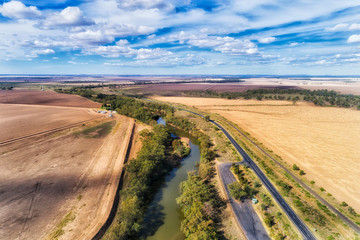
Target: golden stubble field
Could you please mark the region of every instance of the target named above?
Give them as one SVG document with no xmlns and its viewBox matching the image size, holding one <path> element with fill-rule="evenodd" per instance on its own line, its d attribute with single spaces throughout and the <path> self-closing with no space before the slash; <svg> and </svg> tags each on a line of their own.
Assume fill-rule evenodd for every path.
<svg viewBox="0 0 360 240">
<path fill-rule="evenodd" d="M 306 176 L 309 180 L 313 180 L 340 201 L 345 201 L 359 212 L 360 208 L 360 159 L 360 111 L 340 108 L 318 107 L 308 103 L 300 102 L 295 106 L 286 101 L 227 100 L 223 99 L 207 98 L 161 97 L 154 97 L 155 99 L 168 102 L 180 103 L 218 114 L 234 122 L 280 156 L 291 165 L 295 163 L 306 172 Z"/>
</svg>

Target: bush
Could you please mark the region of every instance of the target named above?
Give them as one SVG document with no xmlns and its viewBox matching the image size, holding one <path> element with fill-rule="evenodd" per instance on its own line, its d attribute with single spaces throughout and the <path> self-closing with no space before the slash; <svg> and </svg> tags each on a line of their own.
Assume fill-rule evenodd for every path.
<svg viewBox="0 0 360 240">
<path fill-rule="evenodd" d="M 258 188 L 262 186 L 261 183 L 260 183 L 257 181 L 254 182 L 254 187 Z"/>
<path fill-rule="evenodd" d="M 297 170 L 296 171 L 301 169 L 295 164 L 293 164 L 293 168 L 292 166 L 293 170 Z"/>
<path fill-rule="evenodd" d="M 264 221 L 267 226 L 271 228 L 275 223 L 273 219 L 273 216 L 268 213 L 267 214 L 266 212 Z"/>
<path fill-rule="evenodd" d="M 301 175 L 305 175 L 305 172 L 302 170 L 300 170 L 299 174 Z"/>
<path fill-rule="evenodd" d="M 348 210 L 351 215 L 355 216 L 358 214 L 356 212 L 353 208 L 349 206 Z"/>
<path fill-rule="evenodd" d="M 347 207 L 349 205 L 347 203 L 343 201 L 343 202 L 339 205 L 343 207 Z"/>
</svg>

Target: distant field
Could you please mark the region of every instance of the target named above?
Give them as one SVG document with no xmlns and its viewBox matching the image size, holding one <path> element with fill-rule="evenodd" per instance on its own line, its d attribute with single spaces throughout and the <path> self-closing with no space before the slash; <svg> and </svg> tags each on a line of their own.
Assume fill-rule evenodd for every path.
<svg viewBox="0 0 360 240">
<path fill-rule="evenodd" d="M 360 212 L 360 187 L 359 183 L 360 169 L 360 111 L 341 108 L 316 107 L 308 103 L 300 102 L 294 107 L 291 102 L 283 101 L 228 100 L 218 99 L 171 97 L 155 97 L 157 100 L 180 103 L 195 107 L 204 110 L 219 114 L 234 122 L 280 156 L 291 165 L 295 163 L 306 172 L 306 177 L 325 189 L 340 201 L 344 201 Z"/>
<path fill-rule="evenodd" d="M 154 84 L 142 85 L 128 88 L 126 91 L 138 94 L 153 95 L 153 94 L 173 96 L 176 95 L 181 95 L 181 92 L 188 91 L 204 91 L 208 90 L 220 92 L 242 92 L 253 89 L 266 88 L 275 88 L 274 86 L 258 85 L 249 85 L 241 83 L 235 83 L 237 84 L 231 83 L 164 83 L 162 84 Z M 295 87 L 289 87 L 283 86 L 283 88 L 297 88 Z"/>
<path fill-rule="evenodd" d="M 66 94 L 61 94 L 49 91 L 42 91 L 20 90 L 0 90 L 0 103 L 13 104 L 22 104 L 41 105 L 58 106 L 71 107 L 94 108 L 100 108 L 102 104 L 93 102 L 79 96 Z"/>
</svg>

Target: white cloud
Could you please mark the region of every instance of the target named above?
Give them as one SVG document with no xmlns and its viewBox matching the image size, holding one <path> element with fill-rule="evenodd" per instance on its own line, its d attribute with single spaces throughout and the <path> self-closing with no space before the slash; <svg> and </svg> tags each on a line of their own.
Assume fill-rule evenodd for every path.
<svg viewBox="0 0 360 240">
<path fill-rule="evenodd" d="M 151 59 L 163 57 L 169 55 L 173 54 L 172 53 L 159 48 L 153 49 L 148 49 L 142 48 L 137 50 L 136 51 L 136 55 L 137 53 L 136 59 Z"/>
<path fill-rule="evenodd" d="M 203 35 L 204 36 L 192 36 L 192 39 L 189 40 L 188 43 L 194 46 L 201 47 L 208 47 L 212 48 L 217 51 L 219 51 L 223 53 L 227 53 L 232 55 L 253 54 L 257 53 L 258 51 L 256 45 L 249 40 L 244 40 L 236 39 L 232 37 L 219 37 Z"/>
<path fill-rule="evenodd" d="M 3 16 L 11 18 L 23 19 L 32 18 L 36 18 L 40 16 L 41 16 L 41 12 L 34 6 L 26 7 L 22 2 L 16 1 L 10 1 L 12 2 L 7 2 L 0 6 L 0 12 Z"/>
<path fill-rule="evenodd" d="M 335 26 L 330 28 L 326 28 L 326 30 L 331 31 L 351 31 L 360 30 L 360 24 L 356 23 L 350 24 L 352 25 L 345 23 L 341 23 L 336 25 Z"/>
<path fill-rule="evenodd" d="M 52 54 L 56 52 L 52 49 L 43 49 L 41 50 L 33 50 L 32 53 L 45 55 L 46 54 Z"/>
<path fill-rule="evenodd" d="M 322 65 L 327 64 L 327 61 L 325 60 L 320 60 L 314 63 L 317 64 Z"/>
<path fill-rule="evenodd" d="M 360 30 L 360 24 L 354 23 L 349 26 L 349 30 Z"/>
<path fill-rule="evenodd" d="M 276 39 L 275 37 L 262 37 L 264 38 L 260 38 L 257 40 L 261 43 L 267 44 L 270 43 L 274 42 Z"/>
<path fill-rule="evenodd" d="M 68 63 L 75 65 L 79 64 L 83 65 L 87 65 L 89 63 L 85 62 L 78 62 L 72 61 L 68 61 Z"/>
<path fill-rule="evenodd" d="M 207 63 L 207 59 L 203 57 L 193 54 L 188 53 L 182 56 L 178 56 L 171 54 L 160 57 L 153 59 L 139 59 L 135 61 L 127 62 L 108 62 L 104 63 L 104 65 L 113 66 L 120 66 L 137 67 L 141 66 L 142 67 L 152 67 L 156 66 L 167 67 L 188 66 L 195 66 L 202 65 Z"/>
<path fill-rule="evenodd" d="M 348 30 L 349 24 L 345 23 L 342 23 L 338 24 L 332 27 L 326 29 L 329 31 L 343 31 Z"/>
<path fill-rule="evenodd" d="M 298 45 L 299 43 L 298 42 L 294 42 L 290 44 L 290 47 L 293 47 Z"/>
<path fill-rule="evenodd" d="M 141 9 L 156 9 L 167 10 L 171 10 L 175 7 L 170 3 L 169 2 L 171 1 L 157 0 L 118 0 L 118 5 L 120 9 L 132 10 Z"/>
<path fill-rule="evenodd" d="M 360 42 L 360 35 L 352 35 L 348 38 L 347 42 L 349 43 L 353 43 Z"/>
<path fill-rule="evenodd" d="M 99 30 L 95 31 L 87 30 L 87 31 L 74 34 L 71 35 L 70 38 L 77 40 L 84 43 L 91 44 L 99 44 L 110 43 L 114 41 L 114 38 L 103 33 Z"/>
<path fill-rule="evenodd" d="M 31 59 L 38 57 L 39 55 L 43 55 L 54 54 L 55 52 L 54 50 L 50 49 L 34 49 L 36 50 L 32 50 L 30 54 L 26 54 L 24 58 Z"/>
<path fill-rule="evenodd" d="M 105 34 L 115 37 L 124 37 L 131 36 L 146 35 L 154 32 L 155 28 L 154 27 L 142 26 L 143 25 L 138 26 L 127 24 L 116 24 L 113 23 L 102 26 L 105 30 L 104 31 Z"/>
<path fill-rule="evenodd" d="M 68 7 L 66 8 L 60 12 L 54 13 L 48 16 L 39 26 L 45 29 L 52 29 L 58 27 L 71 27 L 82 26 L 91 25 L 95 23 L 91 20 L 85 17 L 82 12 L 78 7 Z"/>
<path fill-rule="evenodd" d="M 152 59 L 159 58 L 173 54 L 169 51 L 168 51 L 158 48 L 152 49 L 148 48 L 150 49 L 145 48 L 135 49 L 129 46 L 129 44 L 127 40 L 120 40 L 115 44 L 117 45 L 102 46 L 92 47 L 87 49 L 83 49 L 85 54 L 94 55 L 100 55 L 104 57 L 117 58 L 123 56 L 127 57 L 131 57 L 134 56 L 135 58 L 140 60 L 145 59 Z"/>
</svg>

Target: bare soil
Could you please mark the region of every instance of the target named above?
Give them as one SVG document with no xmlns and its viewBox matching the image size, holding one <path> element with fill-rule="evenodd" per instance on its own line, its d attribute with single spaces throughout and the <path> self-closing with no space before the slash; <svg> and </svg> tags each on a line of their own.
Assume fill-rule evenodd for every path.
<svg viewBox="0 0 360 240">
<path fill-rule="evenodd" d="M 62 94 L 50 91 L 21 90 L 0 90 L 0 103 L 13 104 L 25 104 L 38 105 L 59 106 L 70 107 L 93 108 L 100 108 L 102 104 L 93 102 L 85 98 L 75 95 L 66 94 Z"/>
<path fill-rule="evenodd" d="M 103 118 L 79 127 L 73 128 L 60 132 L 39 136 L 5 145 L 0 146 L 0 239 L 90 239 L 102 225 L 107 217 L 113 201 L 123 164 L 132 127 L 134 123 L 132 119 L 116 115 L 116 124 L 108 135 L 95 138 L 89 138 L 80 133 L 86 128 L 112 120 Z M 89 109 L 25 105 L 12 105 L 0 104 L 0 117 L 1 139 L 3 140 L 50 128 L 61 126 L 84 119 L 91 119 L 100 115 Z"/>
<path fill-rule="evenodd" d="M 83 121 L 99 118 L 101 115 L 91 109 L 81 108 L 58 107 L 50 106 L 31 105 L 9 104 L 0 104 L 0 125 L 1 127 L 0 142 L 5 140 L 19 137 L 40 132 L 43 131 Z"/>
<path fill-rule="evenodd" d="M 284 159 L 290 166 L 295 163 L 306 172 L 305 178 L 315 181 L 317 185 L 322 187 L 339 201 L 344 201 L 360 212 L 360 185 L 356 184 L 360 179 L 360 111 L 341 108 L 319 107 L 303 102 L 294 105 L 286 101 L 227 100 L 221 99 L 156 97 L 156 99 L 169 102 L 175 102 L 197 107 L 197 108 L 219 114 L 234 122 Z"/>
</svg>

